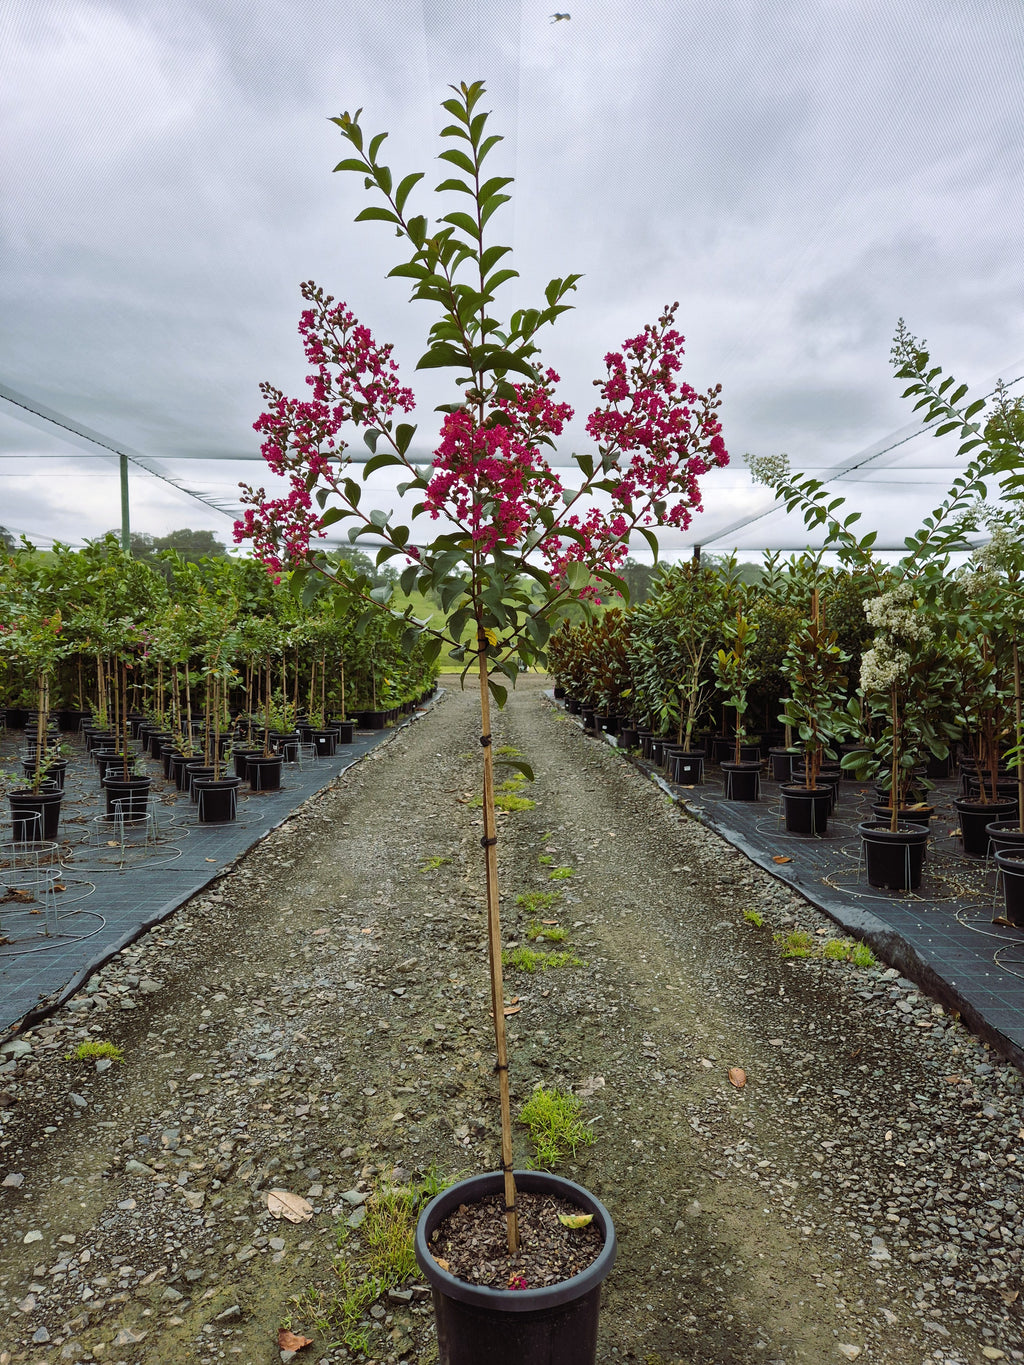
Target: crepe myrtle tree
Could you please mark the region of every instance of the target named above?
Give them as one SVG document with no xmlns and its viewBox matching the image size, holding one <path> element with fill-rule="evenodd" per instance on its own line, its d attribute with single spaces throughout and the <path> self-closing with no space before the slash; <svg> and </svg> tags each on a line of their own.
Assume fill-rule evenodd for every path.
<svg viewBox="0 0 1024 1365">
<path fill-rule="evenodd" d="M 594 451 L 573 456 L 579 480 L 569 487 L 545 458 L 574 412 L 557 394 L 558 375 L 542 363 L 536 337 L 565 311 L 579 276 L 552 279 L 540 305 L 498 315 L 496 295 L 517 273 L 506 259 L 511 248 L 491 241 L 493 215 L 508 199 L 509 178 L 484 169 L 500 137 L 488 131 L 482 83 L 460 84 L 442 105 L 452 121 L 441 132 L 446 178 L 435 188 L 448 210 L 432 223 L 409 207 L 422 171 L 396 179 L 379 158 L 386 133 L 365 136 L 358 111 L 333 119 L 350 147 L 336 170 L 355 172 L 375 199 L 355 220 L 381 222 L 402 244 L 403 258 L 389 275 L 411 281 L 413 300 L 430 302 L 437 312 L 417 368 L 452 370 L 459 399 L 443 406 L 439 439 L 428 471 L 411 459 L 413 394 L 401 381 L 390 345 L 379 344 L 347 306 L 307 281 L 299 329 L 310 370 L 304 399 L 291 398 L 269 383 L 261 386 L 267 407 L 257 422 L 265 462 L 290 485 L 284 498 L 247 488 L 235 539 L 249 539 L 272 575 L 339 577 L 336 564 L 314 545 L 330 526 L 348 520 L 350 543 L 367 534 L 379 543 L 377 563 L 404 556 L 401 589 L 429 594 L 441 604 L 442 622 L 423 623 L 388 606 L 390 591 L 357 576 L 350 591 L 368 607 L 392 613 L 410 634 L 425 633 L 434 658 L 445 644 L 477 679 L 480 699 L 485 862 L 491 990 L 501 1108 L 501 1145 L 510 1251 L 518 1250 L 501 958 L 490 704 L 503 705 L 521 663 L 543 665 L 550 631 L 566 618 L 584 619 L 604 588 L 626 593 L 617 573 L 635 531 L 657 551 L 656 525 L 684 528 L 700 505 L 699 477 L 728 460 L 718 416 L 720 385 L 700 395 L 679 377 L 684 340 L 675 327 L 675 304 L 606 357 L 598 402 L 585 423 Z M 398 494 L 415 496 L 410 522 L 439 521 L 433 538 L 398 521 L 395 514 L 362 506 L 363 483 L 382 467 L 406 474 Z M 358 465 L 351 457 L 344 434 L 359 430 L 372 456 Z"/>
</svg>

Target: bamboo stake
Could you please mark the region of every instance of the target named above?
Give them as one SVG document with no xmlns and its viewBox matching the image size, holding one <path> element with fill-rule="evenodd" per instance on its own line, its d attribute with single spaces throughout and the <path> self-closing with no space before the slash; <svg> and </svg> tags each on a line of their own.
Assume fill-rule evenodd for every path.
<svg viewBox="0 0 1024 1365">
<path fill-rule="evenodd" d="M 487 661 L 486 656 L 487 642 L 482 627 L 478 626 L 478 656 L 483 757 L 483 818 L 487 900 L 488 938 L 492 1012 L 494 1024 L 501 1113 L 501 1164 L 504 1176 L 505 1209 L 509 1254 L 516 1255 L 519 1249 L 519 1236 L 516 1206 L 516 1189 L 513 1172 L 512 1136 L 507 1047 L 505 1026 L 499 893 L 497 869 L 497 842 Z"/>
<path fill-rule="evenodd" d="M 892 723 L 893 727 L 892 738 L 892 757 L 890 802 L 891 806 L 890 829 L 893 833 L 897 832 L 898 824 L 898 809 L 899 801 L 898 782 L 901 736 L 897 689 L 894 684 L 891 691 Z"/>
</svg>

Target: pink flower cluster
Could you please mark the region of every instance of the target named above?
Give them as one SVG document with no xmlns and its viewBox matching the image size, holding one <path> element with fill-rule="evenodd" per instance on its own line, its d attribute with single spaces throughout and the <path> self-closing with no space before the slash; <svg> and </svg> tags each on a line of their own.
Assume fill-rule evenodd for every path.
<svg viewBox="0 0 1024 1365">
<path fill-rule="evenodd" d="M 535 522 L 538 507 L 557 504 L 562 486 L 540 454 L 539 442 L 560 434 L 573 413 L 568 404 L 555 404 L 551 391 L 559 376 L 549 369 L 540 383 L 515 386 L 515 398 L 498 402 L 494 419 L 481 426 L 469 409 L 461 409 L 445 417 L 424 504 L 434 519 L 443 514 L 468 530 L 479 551 L 490 553 L 498 546 L 515 547 Z"/>
<path fill-rule="evenodd" d="M 313 509 L 312 493 L 319 487 L 338 492 L 338 472 L 345 463 L 346 442 L 338 435 L 346 422 L 371 427 L 390 420 L 396 410 L 411 411 L 415 401 L 411 389 L 400 387 L 390 345 L 377 346 L 369 330 L 358 323 L 351 311 L 310 281 L 302 285 L 302 297 L 313 306 L 301 314 L 299 329 L 307 359 L 316 368 L 305 380 L 314 390 L 313 399 L 305 402 L 289 398 L 266 382 L 259 387 L 270 406 L 253 425 L 265 437 L 260 450 L 271 472 L 289 479 L 288 496 L 277 498 L 243 484 L 242 505 L 249 504 L 242 518 L 234 524 L 234 541 L 252 540 L 256 555 L 278 582 L 287 566 L 307 560 L 312 539 L 323 536 L 324 521 Z"/>
<path fill-rule="evenodd" d="M 614 570 L 627 556 L 631 532 L 658 523 L 685 528 L 701 505 L 698 479 L 711 467 L 729 462 L 717 415 L 720 385 L 702 396 L 678 379 L 684 339 L 673 326 L 677 305 L 670 306 L 656 323 L 605 357 L 606 379 L 595 381 L 604 401 L 588 417 L 586 430 L 598 445 L 593 471 L 577 490 L 568 493 L 540 451 L 554 445 L 574 411 L 554 398 L 558 375 L 549 369 L 533 382 L 520 384 L 483 414 L 470 402 L 445 416 L 423 504 L 433 518 L 446 517 L 470 537 L 478 556 L 501 550 L 540 550 L 558 586 L 564 586 L 570 564 Z M 341 431 L 345 424 L 377 429 L 398 450 L 388 429 L 394 413 L 413 409 L 413 393 L 400 385 L 391 346 L 378 346 L 347 308 L 308 281 L 301 289 L 310 307 L 302 313 L 299 331 L 312 372 L 307 376 L 313 398 L 298 402 L 266 383 L 260 387 L 269 405 L 254 427 L 265 436 L 261 451 L 271 470 L 289 480 L 289 494 L 277 499 L 243 485 L 246 512 L 235 528 L 235 540 L 252 539 L 256 553 L 274 576 L 308 558 L 312 540 L 325 534 L 324 518 L 314 510 L 313 494 L 326 489 L 366 522 L 339 471 L 348 463 Z M 419 550 L 403 544 L 406 555 L 418 560 Z"/>
</svg>

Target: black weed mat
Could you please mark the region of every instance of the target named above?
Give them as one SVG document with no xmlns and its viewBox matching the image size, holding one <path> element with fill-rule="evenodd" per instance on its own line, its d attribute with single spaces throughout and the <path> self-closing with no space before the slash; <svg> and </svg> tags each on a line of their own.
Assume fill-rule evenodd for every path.
<svg viewBox="0 0 1024 1365">
<path fill-rule="evenodd" d="M 859 822 L 872 818 L 873 788 L 846 779 L 839 785 L 839 798 L 825 836 L 799 836 L 786 833 L 778 783 L 764 780 L 757 803 L 725 800 L 720 769 L 710 765 L 703 783 L 689 788 L 667 781 L 661 771 L 633 753 L 627 758 L 648 774 L 694 816 L 775 877 L 785 881 L 851 935 L 863 940 L 884 960 L 952 1010 L 958 1011 L 966 1025 L 1024 1070 L 1024 931 L 991 922 L 1002 906 L 994 864 L 961 852 L 954 781 L 939 782 L 928 799 L 935 808 L 920 889 L 913 892 L 888 892 L 869 887 L 860 860 Z"/>
<path fill-rule="evenodd" d="M 284 765 L 281 790 L 251 793 L 244 782 L 239 790 L 236 821 L 220 825 L 198 824 L 193 802 L 163 778 L 161 764 L 146 760 L 146 771 L 153 779 L 155 829 L 142 820 L 126 827 L 123 838 L 104 812 L 97 771 L 80 738 L 63 736 L 72 745 L 57 844 L 11 844 L 11 826 L 0 827 L 0 1036 L 20 1024 L 24 1028 L 73 994 L 101 964 L 225 872 L 271 830 L 285 821 L 295 809 L 392 735 L 396 729 L 357 732 L 353 744 L 340 746 L 335 757 Z M 0 736 L 0 766 L 19 769 L 23 736 L 15 730 Z"/>
</svg>

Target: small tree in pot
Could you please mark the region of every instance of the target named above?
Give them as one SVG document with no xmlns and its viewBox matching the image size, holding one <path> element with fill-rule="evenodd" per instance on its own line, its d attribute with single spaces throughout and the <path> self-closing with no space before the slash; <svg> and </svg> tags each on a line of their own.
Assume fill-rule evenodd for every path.
<svg viewBox="0 0 1024 1365">
<path fill-rule="evenodd" d="M 378 158 L 385 134 L 366 141 L 356 113 L 335 119 L 352 152 L 338 168 L 357 172 L 384 200 L 358 216 L 382 221 L 410 246 L 408 258 L 391 273 L 412 280 L 414 296 L 440 305 L 420 367 L 455 369 L 462 397 L 445 408 L 440 441 L 428 473 L 409 456 L 415 429 L 396 415 L 411 411 L 414 395 L 400 384 L 389 346 L 379 346 L 348 310 L 310 282 L 303 286 L 302 336 L 311 368 L 312 399 L 301 403 L 264 384 L 268 408 L 258 424 L 268 465 L 291 480 L 289 497 L 269 500 L 262 490 L 245 493 L 251 505 L 235 536 L 253 538 L 257 552 L 275 575 L 299 563 L 337 579 L 335 566 L 312 549 L 312 540 L 337 520 L 351 520 L 350 540 L 365 532 L 384 542 L 377 561 L 401 555 L 413 560 L 402 576 L 403 589 L 436 594 L 444 614 L 443 625 L 423 625 L 405 616 L 410 638 L 424 630 L 435 656 L 444 644 L 475 673 L 479 691 L 483 766 L 483 839 L 491 991 L 501 1122 L 501 1190 L 509 1253 L 520 1256 L 504 1014 L 490 705 L 503 704 L 521 663 L 542 663 L 552 624 L 571 615 L 583 620 L 597 580 L 622 591 L 613 570 L 626 556 L 629 535 L 660 523 L 684 526 L 698 500 L 697 477 L 727 459 L 716 414 L 718 389 L 702 396 L 677 380 L 682 340 L 675 328 L 673 307 L 607 359 L 600 402 L 586 424 L 597 453 L 574 457 L 581 483 L 568 490 L 545 459 L 573 412 L 556 398 L 557 374 L 540 365 L 535 335 L 561 315 L 578 276 L 551 281 L 541 308 L 517 310 L 505 321 L 492 316 L 495 292 L 516 273 L 502 263 L 508 248 L 487 242 L 486 226 L 506 196 L 507 177 L 486 175 L 482 164 L 500 139 L 486 133 L 487 116 L 477 108 L 484 89 L 479 83 L 454 89 L 442 158 L 455 173 L 438 190 L 457 195 L 456 206 L 433 226 L 405 209 L 419 172 L 397 181 Z M 358 468 L 365 478 L 384 466 L 401 468 L 419 501 L 412 513 L 443 520 L 443 530 L 426 544 L 388 512 L 366 510 L 339 432 L 347 420 L 363 430 L 374 457 Z M 471 1288 L 432 1265 L 439 1313 Z M 546 1291 L 509 1292 L 480 1290 L 505 1301 L 512 1312 L 539 1311 Z M 479 1359 L 507 1360 L 510 1338 L 500 1326 Z M 387 606 L 357 579 L 352 591 L 371 610 Z M 614 1246 L 608 1222 L 607 1265 Z"/>
</svg>

